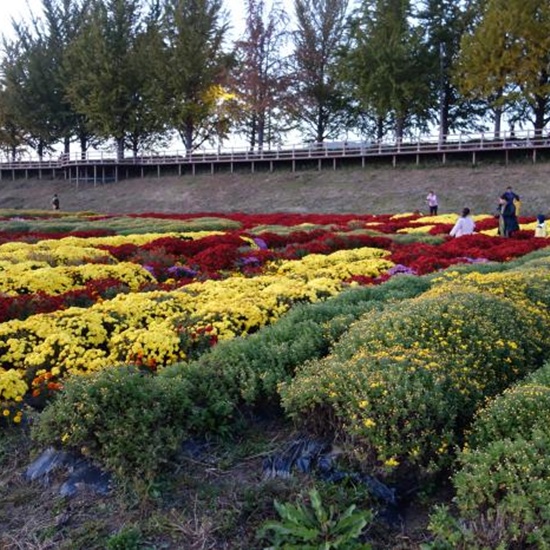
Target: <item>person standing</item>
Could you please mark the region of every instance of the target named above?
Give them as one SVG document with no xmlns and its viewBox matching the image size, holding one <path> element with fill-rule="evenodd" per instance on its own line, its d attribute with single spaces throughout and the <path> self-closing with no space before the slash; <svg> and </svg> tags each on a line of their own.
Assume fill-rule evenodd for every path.
<svg viewBox="0 0 550 550">
<path fill-rule="evenodd" d="M 54 194 L 51 202 L 53 210 L 59 210 L 60 206 L 60 202 L 59 198 L 57 194 Z"/>
<path fill-rule="evenodd" d="M 463 210 L 461 215 L 452 229 L 450 233 L 451 237 L 458 237 L 473 234 L 475 227 L 475 223 L 473 219 L 470 214 L 471 213 L 470 209 L 466 207 Z"/>
<path fill-rule="evenodd" d="M 501 220 L 500 227 L 502 236 L 507 237 L 511 237 L 515 231 L 520 229 L 517 217 L 517 206 L 520 202 L 520 197 L 513 190 L 511 186 L 508 186 L 505 192 L 501 196 Z"/>
<path fill-rule="evenodd" d="M 506 190 L 501 196 L 501 198 L 508 202 L 520 201 L 520 197 L 514 192 L 511 186 L 507 186 Z"/>
<path fill-rule="evenodd" d="M 427 203 L 429 207 L 430 216 L 431 215 L 432 215 L 436 216 L 438 212 L 438 200 L 436 195 L 434 191 L 432 191 L 434 190 L 430 191 L 426 198 Z"/>
</svg>

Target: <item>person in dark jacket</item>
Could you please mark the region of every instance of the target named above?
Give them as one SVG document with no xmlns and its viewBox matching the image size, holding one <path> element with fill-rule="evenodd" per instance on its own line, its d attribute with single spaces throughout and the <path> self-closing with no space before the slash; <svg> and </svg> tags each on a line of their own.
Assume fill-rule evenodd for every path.
<svg viewBox="0 0 550 550">
<path fill-rule="evenodd" d="M 513 191 L 511 186 L 508 186 L 505 192 L 501 195 L 500 199 L 501 218 L 499 226 L 500 228 L 500 234 L 505 237 L 511 237 L 515 231 L 520 229 L 517 217 L 516 203 L 520 203 L 520 197 Z"/>
</svg>

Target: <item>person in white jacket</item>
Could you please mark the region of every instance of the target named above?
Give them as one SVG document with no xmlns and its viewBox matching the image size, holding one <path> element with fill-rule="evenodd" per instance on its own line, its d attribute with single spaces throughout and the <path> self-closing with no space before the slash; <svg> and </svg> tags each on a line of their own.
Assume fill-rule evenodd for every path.
<svg viewBox="0 0 550 550">
<path fill-rule="evenodd" d="M 461 215 L 452 229 L 450 233 L 451 236 L 456 237 L 473 234 L 475 229 L 475 223 L 473 219 L 470 215 L 470 209 L 466 207 L 463 210 Z"/>
</svg>

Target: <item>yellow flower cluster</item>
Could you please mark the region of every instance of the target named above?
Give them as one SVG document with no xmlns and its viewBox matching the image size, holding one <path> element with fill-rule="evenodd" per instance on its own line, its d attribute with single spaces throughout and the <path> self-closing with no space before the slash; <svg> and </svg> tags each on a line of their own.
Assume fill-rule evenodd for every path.
<svg viewBox="0 0 550 550">
<path fill-rule="evenodd" d="M 528 223 L 521 223 L 519 224 L 520 228 L 520 230 L 531 231 L 535 232 L 534 231 L 537 225 L 536 221 Z M 480 231 L 481 234 L 484 234 L 490 236 L 497 236 L 498 234 L 498 228 L 494 228 L 492 229 L 491 229 Z"/>
<path fill-rule="evenodd" d="M 144 284 L 155 281 L 154 277 L 144 268 L 131 262 L 122 262 L 116 265 L 88 264 L 73 266 L 64 266 L 54 267 L 44 266 L 31 261 L 23 261 L 18 263 L 0 265 L 0 293 L 13 296 L 24 293 L 33 293 L 41 291 L 51 295 L 57 295 L 84 286 L 87 281 L 105 278 L 112 278 L 126 284 L 133 290 L 137 290 Z"/>
<path fill-rule="evenodd" d="M 407 234 L 428 233 L 434 226 L 434 224 L 454 224 L 457 220 L 459 216 L 453 213 L 445 214 L 434 216 L 425 216 L 410 222 L 410 227 L 400 229 L 396 232 Z M 474 221 L 479 221 L 492 217 L 487 215 L 484 214 L 473 216 Z"/>
<path fill-rule="evenodd" d="M 338 342 L 328 357 L 302 365 L 291 382 L 282 383 L 279 388 L 283 406 L 293 418 L 327 425 L 352 441 L 365 456 L 377 457 L 378 463 L 386 467 L 394 467 L 396 462 L 422 463 L 427 468 L 443 466 L 456 436 L 453 431 L 459 417 L 468 418 L 486 397 L 497 394 L 531 370 L 543 351 L 550 348 L 550 312 L 547 307 L 550 284 L 550 272 L 543 260 L 539 259 L 521 268 L 487 274 L 450 272 L 433 280 L 432 288 L 418 297 L 390 306 L 374 315 L 369 314 L 353 324 Z"/>
<path fill-rule="evenodd" d="M 391 268 L 394 264 L 390 261 L 385 259 L 390 253 L 388 251 L 376 248 L 364 247 L 359 249 L 345 250 L 340 250 L 328 255 L 311 254 L 300 260 L 287 260 L 267 266 L 266 273 L 272 272 L 294 278 L 298 277 L 307 280 L 318 278 L 327 278 L 335 280 L 344 280 L 354 275 L 360 275 L 376 277 Z"/>
<path fill-rule="evenodd" d="M 458 290 L 469 291 L 482 291 L 511 300 L 525 309 L 550 319 L 550 313 L 545 305 L 536 298 L 538 292 L 545 292 L 550 282 L 550 271 L 541 267 L 548 264 L 548 259 L 541 259 L 540 264 L 535 263 L 516 269 L 486 274 L 477 273 L 461 274 L 455 271 L 449 271 L 434 279 L 432 288 L 428 295 L 444 295 Z"/>
<path fill-rule="evenodd" d="M 408 234 L 415 234 L 428 233 L 434 226 L 435 225 L 426 224 L 428 225 L 412 226 L 407 228 L 403 228 L 398 230 L 397 233 Z"/>
<path fill-rule="evenodd" d="M 31 260 L 45 261 L 50 265 L 68 265 L 91 259 L 95 260 L 110 256 L 106 251 L 97 249 L 98 246 L 118 246 L 129 244 L 140 246 L 161 238 L 172 237 L 198 240 L 211 235 L 223 235 L 224 231 L 198 231 L 192 232 L 151 233 L 97 237 L 91 237 L 87 238 L 70 236 L 60 239 L 47 239 L 36 243 L 10 242 L 0 245 L 0 262 L 6 262 L 15 263 L 20 261 Z"/>
<path fill-rule="evenodd" d="M 413 212 L 409 212 L 407 213 L 402 213 L 396 214 L 390 217 L 390 220 L 398 220 L 403 218 L 407 218 L 415 215 L 414 214 Z"/>
<path fill-rule="evenodd" d="M 13 370 L 6 370 L 0 367 L 0 401 L 11 401 L 24 396 L 27 390 L 27 385 L 23 378 L 24 372 Z"/>
<path fill-rule="evenodd" d="M 43 241 L 36 244 L 10 242 L 0 246 L 0 269 L 7 264 L 27 262 L 34 262 L 39 265 L 47 266 L 68 265 L 76 265 L 91 261 L 105 263 L 116 263 L 115 259 L 107 252 L 90 246 L 81 246 L 53 241 Z M 58 246 L 52 246 L 47 243 L 58 243 Z"/>
<path fill-rule="evenodd" d="M 223 340 L 244 335 L 276 321 L 296 302 L 314 302 L 339 293 L 342 289 L 342 281 L 353 274 L 378 275 L 394 264 L 384 259 L 388 252 L 377 249 L 365 248 L 357 250 L 342 251 L 326 256 L 307 257 L 302 260 L 272 265 L 268 274 L 252 278 L 239 277 L 193 283 L 172 292 L 160 291 L 117 295 L 111 300 L 98 303 L 87 309 L 73 308 L 49 314 L 34 315 L 23 321 L 15 320 L 0 324 L 0 362 L 14 372 L 23 373 L 29 370 L 55 370 L 61 376 L 98 370 L 120 362 L 130 362 L 137 358 L 154 361 L 157 365 L 166 365 L 186 358 L 187 351 L 180 338 L 181 331 L 192 332 L 201 327 L 212 326 L 212 334 Z M 91 278 L 114 277 L 125 282 L 134 290 L 141 284 L 151 279 L 149 273 L 136 265 L 122 263 L 115 265 L 88 265 L 72 267 L 37 267 L 8 277 L 6 272 L 0 273 L 0 287 L 6 292 L 15 292 L 23 287 L 33 291 L 39 288 L 52 294 L 70 288 Z M 26 263 L 10 264 L 13 269 Z M 17 391 L 24 394 L 21 384 Z"/>
</svg>

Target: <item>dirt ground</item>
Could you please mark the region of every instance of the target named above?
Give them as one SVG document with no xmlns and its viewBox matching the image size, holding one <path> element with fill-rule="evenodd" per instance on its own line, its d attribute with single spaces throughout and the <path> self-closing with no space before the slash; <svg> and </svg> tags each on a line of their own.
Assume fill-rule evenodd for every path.
<svg viewBox="0 0 550 550">
<path fill-rule="evenodd" d="M 427 210 L 425 198 L 429 190 L 433 189 L 439 197 L 441 213 L 458 212 L 467 205 L 475 213 L 493 213 L 499 196 L 509 184 L 522 197 L 522 215 L 550 214 L 550 163 L 530 164 L 426 167 L 345 169 L 301 172 L 277 171 L 270 173 L 240 173 L 122 180 L 116 183 L 100 184 L 44 180 L 22 180 L 14 181 L 4 178 L 0 183 L 0 209 L 49 209 L 52 193 L 59 193 L 62 210 L 110 213 L 153 212 L 171 213 L 186 212 L 250 212 L 387 213 Z"/>
</svg>

